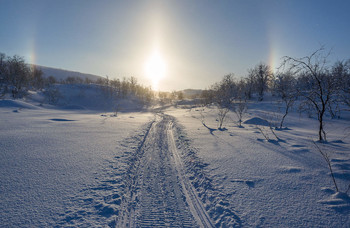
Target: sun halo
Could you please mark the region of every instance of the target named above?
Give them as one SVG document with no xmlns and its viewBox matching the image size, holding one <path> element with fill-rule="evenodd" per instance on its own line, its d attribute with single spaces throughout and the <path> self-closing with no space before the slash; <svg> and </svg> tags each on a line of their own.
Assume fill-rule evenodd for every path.
<svg viewBox="0 0 350 228">
<path fill-rule="evenodd" d="M 161 79 L 165 77 L 166 69 L 166 64 L 163 58 L 160 54 L 159 52 L 155 51 L 146 62 L 145 65 L 145 73 L 147 77 L 148 78 L 152 81 L 152 85 L 153 89 L 157 90 L 158 88 L 158 84 Z"/>
</svg>

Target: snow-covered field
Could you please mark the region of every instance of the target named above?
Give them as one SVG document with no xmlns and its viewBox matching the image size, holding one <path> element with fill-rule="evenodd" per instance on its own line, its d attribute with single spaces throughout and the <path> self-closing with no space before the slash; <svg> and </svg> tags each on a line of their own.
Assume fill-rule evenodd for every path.
<svg viewBox="0 0 350 228">
<path fill-rule="evenodd" d="M 317 139 L 317 120 L 294 112 L 287 117 L 285 125 L 288 129 L 276 131 L 277 139 L 261 119 L 276 120 L 275 102 L 250 103 L 242 128 L 237 127 L 235 114 L 230 112 L 222 130 L 217 129 L 217 112 L 216 108 L 184 107 L 175 107 L 138 112 L 124 112 L 115 116 L 111 113 L 91 109 L 67 110 L 50 106 L 40 106 L 37 101 L 0 100 L 0 227 L 126 227 L 234 227 L 350 227 L 350 200 L 348 196 L 335 193 L 328 167 L 312 141 Z M 318 144 L 321 149 L 329 152 L 340 192 L 345 192 L 350 182 L 350 159 L 349 118 L 337 120 L 327 120 L 328 144 Z M 270 139 L 266 140 L 262 132 Z"/>
<path fill-rule="evenodd" d="M 280 139 L 278 142 L 267 126 L 258 126 L 273 140 L 267 141 L 255 125 L 243 124 L 244 128 L 240 128 L 234 123 L 235 115 L 230 113 L 226 125 L 226 130 L 222 131 L 217 130 L 216 110 L 210 109 L 193 108 L 181 111 L 175 109 L 169 110 L 169 114 L 177 118 L 186 130 L 188 136 L 191 140 L 191 146 L 197 149 L 197 155 L 207 165 L 205 170 L 216 186 L 228 200 L 240 220 L 240 224 L 244 227 L 350 227 L 350 201 L 348 197 L 342 198 L 341 194 L 334 194 L 335 189 L 326 163 L 311 140 L 317 138 L 317 121 L 312 119 L 293 114 L 287 117 L 287 124 L 289 130 L 274 131 Z M 332 120 L 327 124 L 329 144 L 319 146 L 329 152 L 340 190 L 344 192 L 350 183 L 350 154 L 348 120 Z M 255 117 L 266 117 L 266 113 L 260 111 L 270 105 L 266 103 L 252 106 L 245 120 L 250 120 Z M 206 128 L 201 122 L 201 116 L 200 111 L 205 118 Z"/>
</svg>

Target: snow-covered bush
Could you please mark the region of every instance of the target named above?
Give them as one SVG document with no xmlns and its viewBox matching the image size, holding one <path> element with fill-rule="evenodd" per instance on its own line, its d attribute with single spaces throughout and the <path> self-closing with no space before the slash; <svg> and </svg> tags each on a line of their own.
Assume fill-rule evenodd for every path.
<svg viewBox="0 0 350 228">
<path fill-rule="evenodd" d="M 53 86 L 46 88 L 43 93 L 45 97 L 45 101 L 50 104 L 54 104 L 53 105 L 57 104 L 62 96 L 58 88 Z"/>
</svg>

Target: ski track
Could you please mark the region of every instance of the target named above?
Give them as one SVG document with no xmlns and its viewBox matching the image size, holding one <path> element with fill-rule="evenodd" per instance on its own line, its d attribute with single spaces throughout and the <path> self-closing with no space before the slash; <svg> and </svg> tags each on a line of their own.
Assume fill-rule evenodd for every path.
<svg viewBox="0 0 350 228">
<path fill-rule="evenodd" d="M 163 114 L 157 114 L 156 119 L 151 125 L 131 165 L 128 176 L 128 186 L 125 193 L 120 207 L 119 214 L 115 222 L 115 227 L 214 227 L 214 226 L 195 190 L 186 176 L 184 167 L 180 155 L 177 150 L 172 130 L 173 123 L 171 117 Z"/>
</svg>

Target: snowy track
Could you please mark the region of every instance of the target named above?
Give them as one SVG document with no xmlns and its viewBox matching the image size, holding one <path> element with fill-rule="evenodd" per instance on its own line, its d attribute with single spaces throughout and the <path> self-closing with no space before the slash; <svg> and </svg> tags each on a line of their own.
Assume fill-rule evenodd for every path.
<svg viewBox="0 0 350 228">
<path fill-rule="evenodd" d="M 164 115 L 157 115 L 156 119 L 145 136 L 144 140 L 135 156 L 133 165 L 128 176 L 128 184 L 116 223 L 116 227 L 214 227 L 205 209 L 188 179 L 185 174 L 185 170 L 180 156 L 177 151 L 172 131 L 172 122 L 171 117 Z"/>
</svg>

